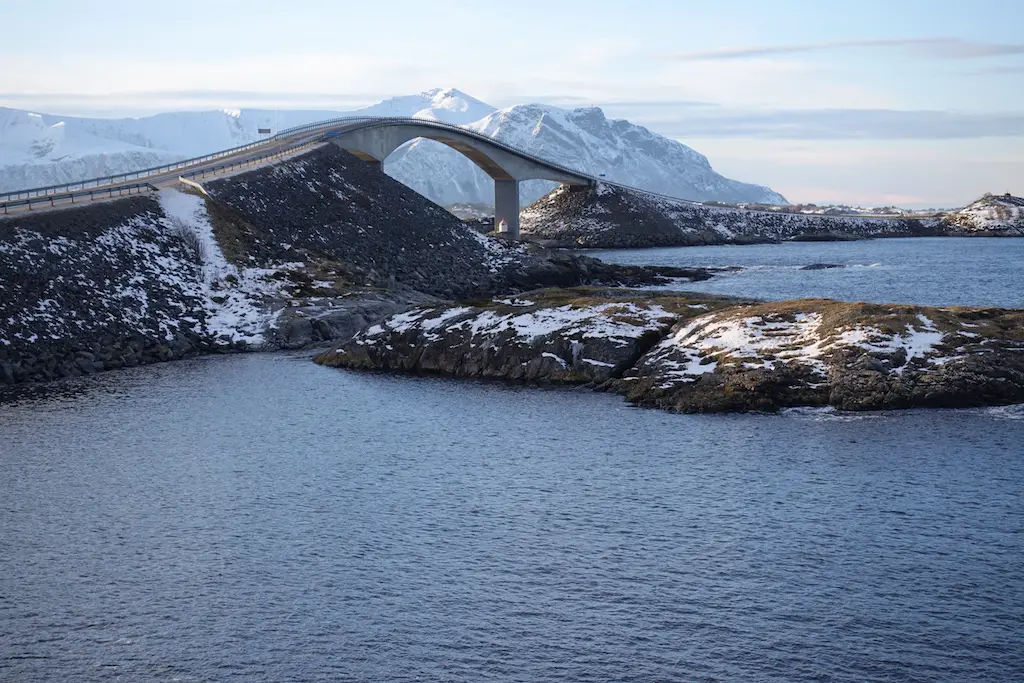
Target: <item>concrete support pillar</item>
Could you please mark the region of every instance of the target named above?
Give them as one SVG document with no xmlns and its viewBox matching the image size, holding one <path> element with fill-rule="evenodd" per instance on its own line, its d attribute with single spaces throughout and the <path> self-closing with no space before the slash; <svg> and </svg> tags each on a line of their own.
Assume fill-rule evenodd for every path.
<svg viewBox="0 0 1024 683">
<path fill-rule="evenodd" d="M 510 239 L 520 239 L 520 225 L 519 182 L 515 180 L 505 180 L 495 179 L 494 183 L 495 191 L 495 205 L 494 226 L 495 230 L 501 232 L 501 235 Z M 505 222 L 504 231 L 500 230 L 501 221 Z"/>
</svg>

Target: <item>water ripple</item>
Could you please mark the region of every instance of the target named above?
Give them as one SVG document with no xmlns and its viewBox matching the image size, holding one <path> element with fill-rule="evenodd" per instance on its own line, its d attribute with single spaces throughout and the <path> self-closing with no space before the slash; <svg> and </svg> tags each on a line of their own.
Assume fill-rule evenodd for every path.
<svg viewBox="0 0 1024 683">
<path fill-rule="evenodd" d="M 632 409 L 612 395 L 342 373 L 283 356 L 244 356 L 140 368 L 0 405 L 0 681 L 158 681 L 1007 681 L 1024 679 L 1024 509 L 1020 461 L 1024 408 L 845 415 L 829 411 L 791 411 L 785 415 L 682 416 Z"/>
</svg>

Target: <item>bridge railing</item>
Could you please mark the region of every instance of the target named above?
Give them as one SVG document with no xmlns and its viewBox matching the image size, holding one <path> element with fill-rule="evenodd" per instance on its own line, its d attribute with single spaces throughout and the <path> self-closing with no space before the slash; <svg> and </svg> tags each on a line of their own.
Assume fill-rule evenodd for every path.
<svg viewBox="0 0 1024 683">
<path fill-rule="evenodd" d="M 203 178 L 207 175 L 216 175 L 240 168 L 247 167 L 259 164 L 270 159 L 287 156 L 306 148 L 319 144 L 322 140 L 318 137 L 312 140 L 303 141 L 302 143 L 266 154 L 254 157 L 249 157 L 243 160 L 212 166 L 204 166 L 198 169 L 182 172 L 178 177 L 189 179 L 197 177 Z"/>
<path fill-rule="evenodd" d="M 0 215 L 8 214 L 10 209 L 25 207 L 31 210 L 33 206 L 54 206 L 58 203 L 69 200 L 72 204 L 76 198 L 87 197 L 91 200 L 127 196 L 140 191 L 145 188 L 155 191 L 159 189 L 147 181 L 128 185 L 121 183 L 104 185 L 79 189 L 32 196 L 19 199 L 0 201 Z M 198 175 L 204 177 L 208 174 L 214 175 L 243 167 L 259 164 L 269 159 L 286 156 L 320 143 L 319 137 L 257 157 L 250 157 L 244 160 L 215 166 L 207 166 L 191 171 L 182 171 L 180 177 L 191 178 Z"/>
<path fill-rule="evenodd" d="M 348 131 L 396 123 L 406 123 L 429 126 L 433 128 L 450 130 L 479 140 L 531 161 L 537 162 L 567 174 L 576 176 L 594 183 L 599 183 L 653 197 L 691 205 L 700 205 L 701 202 L 686 199 L 671 195 L 655 192 L 613 181 L 554 162 L 538 157 L 528 150 L 508 144 L 496 139 L 461 126 L 444 122 L 406 117 L 363 117 L 364 121 L 362 125 L 350 126 Z M 300 132 L 317 128 L 330 128 L 337 125 L 353 123 L 359 117 L 345 117 L 293 129 Z M 289 133 L 289 131 L 282 131 L 282 135 Z"/>
<path fill-rule="evenodd" d="M 345 120 L 360 120 L 366 117 L 346 117 L 346 119 L 335 119 L 328 122 L 320 122 L 295 127 L 258 141 L 208 154 L 131 172 L 100 177 L 56 185 L 19 190 L 0 194 L 0 202 L 46 196 L 54 194 L 65 194 L 79 190 L 123 183 L 207 163 L 211 161 L 262 147 L 294 137 L 302 132 L 311 131 Z"/>
<path fill-rule="evenodd" d="M 155 186 L 147 182 L 141 182 L 128 185 L 119 185 L 106 188 L 95 188 L 40 196 L 28 197 L 23 199 L 0 202 L 0 213 L 7 214 L 10 209 L 25 207 L 31 208 L 38 205 L 54 206 L 58 203 L 68 201 L 73 204 L 77 198 L 87 198 L 91 201 L 100 198 L 113 198 L 148 192 L 159 191 Z"/>
<path fill-rule="evenodd" d="M 458 125 L 433 120 L 404 117 L 382 117 L 346 116 L 288 128 L 262 140 L 221 151 L 133 172 L 44 187 L 21 190 L 0 195 L 0 205 L 6 214 L 7 208 L 33 204 L 21 200 L 38 198 L 45 199 L 52 197 L 58 199 L 81 195 L 76 193 L 111 185 L 122 185 L 130 180 L 138 180 L 174 171 L 184 171 L 180 175 L 190 177 L 203 171 L 187 172 L 188 168 L 207 164 L 212 161 L 276 143 L 308 133 L 327 132 L 344 124 L 351 130 L 403 123 L 421 125 L 442 130 L 449 130 L 478 140 L 525 159 L 542 164 L 554 170 L 594 183 L 601 183 L 646 195 L 682 203 L 699 204 L 698 202 L 614 182 L 538 157 L 526 150 Z M 299 147 L 318 143 L 323 138 L 305 140 L 294 148 L 279 151 L 261 158 L 290 153 Z"/>
</svg>

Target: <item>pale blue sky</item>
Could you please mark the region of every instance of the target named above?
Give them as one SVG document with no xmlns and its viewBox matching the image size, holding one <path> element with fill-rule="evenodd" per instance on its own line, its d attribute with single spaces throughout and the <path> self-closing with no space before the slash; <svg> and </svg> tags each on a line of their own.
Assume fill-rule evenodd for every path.
<svg viewBox="0 0 1024 683">
<path fill-rule="evenodd" d="M 167 3 L 0 0 L 0 105 L 68 114 L 140 114 L 157 110 L 255 106 L 347 109 L 391 96 L 452 85 L 498 107 L 534 99 L 566 106 L 601 105 L 610 116 L 628 118 L 693 146 L 726 175 L 774 187 L 796 201 L 954 205 L 987 191 L 1024 193 L 1024 0 L 1011 0 L 709 1 L 565 0 L 494 2 L 453 0 L 365 2 L 338 1 L 184 0 Z"/>
</svg>

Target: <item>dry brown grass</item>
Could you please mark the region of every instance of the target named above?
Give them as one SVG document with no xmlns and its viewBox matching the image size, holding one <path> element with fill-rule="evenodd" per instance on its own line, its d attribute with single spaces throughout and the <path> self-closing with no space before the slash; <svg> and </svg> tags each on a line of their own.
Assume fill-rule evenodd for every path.
<svg viewBox="0 0 1024 683">
<path fill-rule="evenodd" d="M 530 306 L 512 306 L 489 300 L 466 301 L 462 304 L 508 313 L 562 306 L 583 307 L 614 303 L 631 304 L 645 308 L 656 305 L 683 320 L 710 313 L 717 313 L 720 319 L 764 318 L 775 321 L 795 321 L 798 314 L 815 313 L 821 315 L 821 331 L 826 336 L 843 330 L 871 327 L 886 335 L 901 335 L 912 329 L 923 329 L 922 315 L 927 317 L 939 331 L 946 333 L 972 333 L 984 338 L 1024 341 L 1024 309 L 941 307 L 837 301 L 826 299 L 803 299 L 775 302 L 756 302 L 700 293 L 667 292 L 599 287 L 573 287 L 544 289 L 523 293 L 513 298 L 535 302 Z M 609 314 L 624 322 L 642 323 L 625 308 L 617 315 L 613 306 Z"/>
<path fill-rule="evenodd" d="M 726 307 L 738 305 L 742 300 L 708 294 L 652 291 L 590 286 L 541 289 L 501 298 L 525 300 L 534 302 L 533 306 L 512 306 L 487 299 L 464 300 L 460 304 L 500 311 L 524 311 L 550 307 L 569 306 L 577 308 L 614 303 L 631 304 L 645 308 L 656 304 L 669 312 L 682 318 L 690 317 Z M 693 308 L 693 306 L 704 306 L 707 308 Z"/>
<path fill-rule="evenodd" d="M 206 208 L 215 237 L 226 259 L 236 265 L 245 265 L 248 259 L 248 236 L 255 234 L 256 230 L 252 225 L 248 223 L 240 213 L 213 199 L 205 197 Z"/>
</svg>

